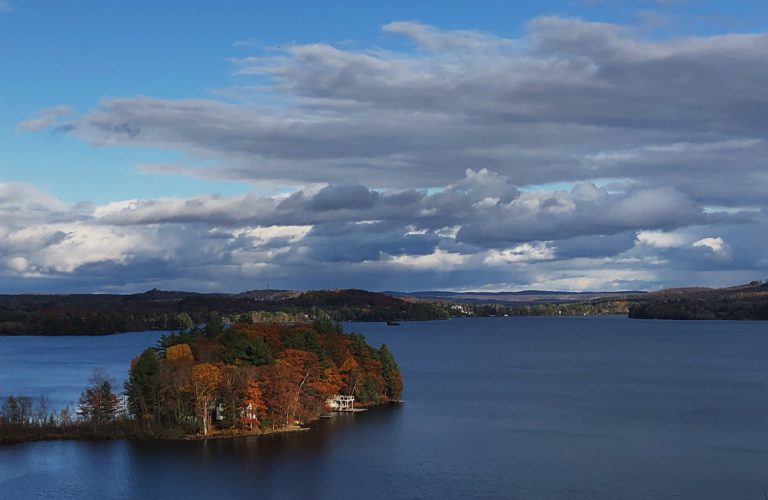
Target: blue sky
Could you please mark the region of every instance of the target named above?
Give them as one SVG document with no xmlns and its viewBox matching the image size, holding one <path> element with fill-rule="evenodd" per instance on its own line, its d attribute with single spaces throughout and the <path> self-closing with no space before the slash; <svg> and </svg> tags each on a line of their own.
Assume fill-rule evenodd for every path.
<svg viewBox="0 0 768 500">
<path fill-rule="evenodd" d="M 233 289 L 248 285 L 248 278 L 225 280 L 226 275 L 262 277 L 255 269 L 264 266 L 291 287 L 335 287 L 339 265 L 346 268 L 338 285 L 376 288 L 435 288 L 478 289 L 523 288 L 534 285 L 571 288 L 659 287 L 680 284 L 728 284 L 765 271 L 765 259 L 748 250 L 755 227 L 765 230 L 759 197 L 720 180 L 723 170 L 739 167 L 756 192 L 762 185 L 760 130 L 749 127 L 764 101 L 748 92 L 764 83 L 756 65 L 768 25 L 768 12 L 759 1 L 645 0 L 341 2 L 115 2 L 0 0 L 0 179 L 8 192 L 24 192 L 47 210 L 70 213 L 69 227 L 18 217 L 2 235 L 39 231 L 62 235 L 71 252 L 87 248 L 88 225 L 126 201 L 206 204 L 211 196 L 230 202 L 256 197 L 275 206 L 296 192 L 309 202 L 323 189 L 357 185 L 385 194 L 420 188 L 427 204 L 437 203 L 436 194 L 457 191 L 460 183 L 481 182 L 466 171 L 501 175 L 512 191 L 464 201 L 479 210 L 495 199 L 504 222 L 521 217 L 522 193 L 554 197 L 540 206 L 561 203 L 570 218 L 539 235 L 520 230 L 520 237 L 496 236 L 480 222 L 447 214 L 440 221 L 375 214 L 335 217 L 306 221 L 277 214 L 273 218 L 233 222 L 177 215 L 115 223 L 120 233 L 138 231 L 120 252 L 63 263 L 56 261 L 62 241 L 0 247 L 8 289 L 134 290 L 150 284 Z M 606 203 L 658 197 L 691 217 L 640 217 L 633 208 L 625 221 L 605 221 L 595 228 L 576 217 L 580 203 L 598 203 L 571 191 L 583 181 L 601 190 Z M 669 71 L 662 62 L 677 58 L 691 65 L 691 75 L 714 75 L 733 99 L 717 108 L 719 90 L 672 76 L 695 92 L 675 94 L 681 113 L 714 105 L 710 115 L 661 119 L 652 92 L 665 92 L 662 82 L 646 71 Z M 558 78 L 558 62 L 584 70 L 585 60 L 614 80 L 592 81 L 595 89 L 620 86 L 619 70 L 648 80 L 648 86 L 610 95 L 584 91 L 584 82 L 553 88 L 550 101 L 535 92 Z M 218 248 L 207 240 L 212 232 L 223 231 L 235 242 L 247 231 L 289 226 L 306 228 L 275 255 L 251 241 L 246 249 Z M 181 263 L 176 249 L 164 253 L 147 240 L 158 224 L 193 246 L 211 247 Z M 565 248 L 604 246 L 589 240 L 615 242 L 617 253 L 571 256 Z M 389 236 L 381 240 L 356 232 L 368 216 Z M 597 259 L 612 259 L 616 279 L 596 280 Z M 570 94 L 585 104 L 556 117 L 535 111 L 561 108 Z M 392 72 L 393 88 L 365 78 L 385 65 Z M 627 114 L 595 118 L 586 103 L 601 113 L 623 99 Z M 644 64 L 617 66 L 612 58 L 620 46 L 627 61 L 643 52 Z M 488 115 L 485 94 L 510 107 L 506 114 Z M 181 114 L 210 122 L 209 129 L 186 130 Z M 183 265 L 210 267 L 211 276 L 185 277 Z M 54 107 L 65 109 L 41 127 L 28 124 Z M 7 217 L 32 210 L 31 206 L 5 200 Z M 541 71 L 539 83 L 525 88 L 516 82 L 523 74 Z M 438 138 L 467 141 L 449 156 Z M 348 224 L 334 230 L 356 241 L 327 239 L 332 224 Z M 408 134 L 385 126 L 387 120 L 415 127 Z M 357 247 L 361 254 L 332 255 L 330 248 Z M 522 137 L 525 122 L 541 128 L 536 135 Z M 704 217 L 695 210 L 713 207 L 720 218 Z M 464 87 L 451 102 L 434 97 Z M 669 275 L 659 261 L 679 270 L 678 259 L 686 271 Z M 402 268 L 425 272 L 414 282 Z M 120 129 L 140 131 L 137 137 L 120 137 Z M 452 79 L 449 88 L 435 84 L 437 77 Z M 173 115 L 148 114 L 169 105 Z M 465 99 L 478 99 L 471 107 L 458 109 Z M 329 126 L 307 129 L 332 116 Z M 335 87 L 321 87 L 332 74 Z M 378 287 L 382 275 L 396 276 Z M 459 239 L 442 236 L 456 229 Z M 555 154 L 563 141 L 574 143 Z M 492 132 L 467 128 L 480 124 Z M 142 281 L 128 279 L 146 273 Z"/>
</svg>

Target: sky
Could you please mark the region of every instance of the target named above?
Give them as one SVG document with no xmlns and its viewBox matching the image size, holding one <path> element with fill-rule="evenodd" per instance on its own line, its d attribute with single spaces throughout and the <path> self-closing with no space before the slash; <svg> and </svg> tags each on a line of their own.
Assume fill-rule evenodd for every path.
<svg viewBox="0 0 768 500">
<path fill-rule="evenodd" d="M 364 288 L 372 290 L 649 290 L 681 286 L 724 286 L 768 278 L 768 13 L 763 0 L 573 0 L 517 2 L 491 0 L 279 1 L 100 2 L 95 0 L 0 0 L 0 293 L 43 292 L 135 293 L 153 288 L 229 292 L 263 288 L 304 289 Z"/>
</svg>

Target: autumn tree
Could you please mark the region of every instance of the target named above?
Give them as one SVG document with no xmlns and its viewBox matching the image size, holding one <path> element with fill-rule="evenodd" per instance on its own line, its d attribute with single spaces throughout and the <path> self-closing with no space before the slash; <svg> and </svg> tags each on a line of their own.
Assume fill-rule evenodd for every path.
<svg viewBox="0 0 768 500">
<path fill-rule="evenodd" d="M 169 361 L 173 362 L 180 361 L 190 361 L 190 362 L 194 360 L 192 352 L 189 344 L 185 343 L 179 343 L 181 344 L 172 345 L 166 349 L 165 358 Z"/>
<path fill-rule="evenodd" d="M 295 398 L 296 389 L 301 382 L 303 375 L 299 373 L 295 367 L 283 360 L 278 360 L 273 364 L 260 367 L 260 378 L 263 382 L 263 396 L 268 407 L 268 418 L 273 428 L 289 425 L 289 419 Z"/>
<path fill-rule="evenodd" d="M 256 426 L 256 430 L 261 430 L 260 419 L 267 415 L 267 407 L 263 397 L 261 389 L 259 385 L 255 380 L 250 380 L 247 385 L 245 398 L 243 400 L 243 410 L 241 420 L 242 424 L 246 426 L 252 432 Z"/>
<path fill-rule="evenodd" d="M 325 400 L 331 395 L 337 391 L 337 387 L 326 384 L 324 380 L 325 374 L 314 352 L 297 349 L 286 349 L 281 355 L 281 360 L 289 365 L 294 396 L 286 416 L 287 422 L 289 416 L 293 418 L 297 416 L 302 420 L 316 417 L 323 410 Z"/>
<path fill-rule="evenodd" d="M 166 357 L 161 361 L 158 376 L 158 398 L 159 414 L 157 420 L 179 424 L 183 423 L 191 412 L 187 389 L 190 383 L 191 371 L 195 363 L 187 344 L 177 344 L 184 347 L 171 346 L 166 349 Z M 167 358 L 170 350 L 172 357 Z"/>
<path fill-rule="evenodd" d="M 202 363 L 193 366 L 187 390 L 193 397 L 195 412 L 200 422 L 202 435 L 207 436 L 209 432 L 209 427 L 210 413 L 213 408 L 216 390 L 221 381 L 222 376 L 220 368 L 213 364 L 209 363 Z"/>
<path fill-rule="evenodd" d="M 339 371 L 343 378 L 344 383 L 342 387 L 347 394 L 354 394 L 357 385 L 362 372 L 359 364 L 352 355 L 348 355 L 341 364 L 338 371 Z"/>
<path fill-rule="evenodd" d="M 107 373 L 103 370 L 98 368 L 94 370 L 89 382 L 90 384 L 80 396 L 78 407 L 78 412 L 83 419 L 93 424 L 98 424 L 111 421 L 115 419 L 118 406 L 118 398 L 112 391 L 112 383 Z"/>
</svg>

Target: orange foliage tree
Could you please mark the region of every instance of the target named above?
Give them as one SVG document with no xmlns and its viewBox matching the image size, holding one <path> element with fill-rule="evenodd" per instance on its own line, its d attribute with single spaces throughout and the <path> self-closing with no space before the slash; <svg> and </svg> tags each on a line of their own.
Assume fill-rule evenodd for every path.
<svg viewBox="0 0 768 500">
<path fill-rule="evenodd" d="M 253 431 L 255 425 L 257 430 L 261 430 L 260 425 L 259 418 L 267 415 L 267 406 L 264 400 L 259 384 L 254 381 L 250 381 L 247 386 L 245 399 L 243 399 L 244 409 L 241 420 L 242 424 L 246 426 L 249 430 Z"/>
</svg>

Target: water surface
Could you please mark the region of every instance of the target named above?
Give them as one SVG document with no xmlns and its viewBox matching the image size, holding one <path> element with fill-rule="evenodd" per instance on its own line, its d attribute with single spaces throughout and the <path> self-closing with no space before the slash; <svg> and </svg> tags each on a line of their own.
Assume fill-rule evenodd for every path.
<svg viewBox="0 0 768 500">
<path fill-rule="evenodd" d="M 317 423 L 310 432 L 267 437 L 201 442 L 65 442 L 24 444 L 0 449 L 0 496 L 11 498 L 479 498 L 604 499 L 627 498 L 761 499 L 768 486 L 768 330 L 763 322 L 680 322 L 629 320 L 625 318 L 544 318 L 495 318 L 402 324 L 399 328 L 376 324 L 345 324 L 346 329 L 363 332 L 371 344 L 387 343 L 399 362 L 406 383 L 405 404 Z M 82 343 L 75 366 L 86 363 L 78 375 L 73 365 L 54 362 L 69 344 L 53 338 L 0 339 L 0 384 L 24 382 L 27 393 L 43 381 L 86 379 L 93 364 L 116 366 L 153 341 L 152 334 L 126 334 L 96 348 L 104 338 L 72 339 Z M 9 354 L 21 340 L 31 357 Z M 100 359 L 88 359 L 82 348 L 91 346 Z M 126 343 L 138 342 L 130 354 Z"/>
</svg>

